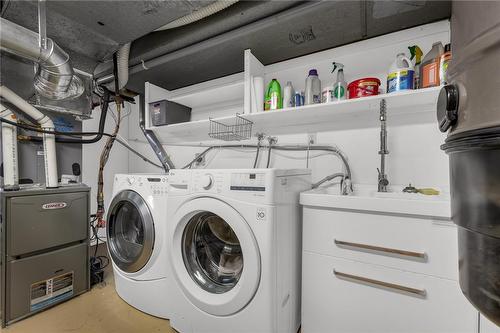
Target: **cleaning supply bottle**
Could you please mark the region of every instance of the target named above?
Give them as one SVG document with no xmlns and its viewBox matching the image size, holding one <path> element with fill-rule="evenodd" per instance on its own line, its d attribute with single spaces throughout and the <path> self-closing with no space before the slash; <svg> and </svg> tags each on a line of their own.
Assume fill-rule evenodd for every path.
<svg viewBox="0 0 500 333">
<path fill-rule="evenodd" d="M 409 49 L 411 55 L 410 60 L 413 60 L 415 57 L 414 72 L 414 81 L 413 88 L 415 89 L 419 89 L 420 87 L 420 70 L 421 60 L 423 53 L 419 46 L 418 45 L 414 45 L 407 48 Z"/>
<path fill-rule="evenodd" d="M 421 88 L 425 88 L 429 87 L 438 86 L 440 83 L 439 73 L 439 69 L 440 57 L 444 52 L 444 48 L 442 42 L 437 42 L 433 44 L 431 49 L 425 56 L 420 67 L 420 84 Z"/>
<path fill-rule="evenodd" d="M 440 58 L 440 67 L 439 65 L 440 71 L 440 85 L 444 85 L 447 84 L 447 78 L 448 66 L 452 56 L 451 51 L 451 44 L 447 43 L 449 44 L 446 44 L 444 49 L 444 53 Z"/>
<path fill-rule="evenodd" d="M 265 111 L 281 109 L 282 108 L 282 104 L 281 87 L 279 83 L 276 79 L 272 79 L 272 80 L 269 84 L 266 92 L 265 101 Z"/>
<path fill-rule="evenodd" d="M 292 84 L 291 81 L 287 81 L 287 83 L 285 87 L 284 88 L 283 97 L 283 107 L 287 108 L 296 106 L 295 105 L 295 92 Z"/>
<path fill-rule="evenodd" d="M 321 103 L 321 82 L 318 76 L 317 69 L 311 69 L 307 78 L 306 79 L 305 99 L 304 104 L 307 105 Z"/>
<path fill-rule="evenodd" d="M 334 68 L 333 67 L 332 74 L 337 68 L 337 79 L 333 86 L 333 99 L 334 101 L 338 101 L 346 99 L 347 83 L 345 80 L 344 75 L 344 66 L 343 64 L 334 62 L 333 64 Z"/>
<path fill-rule="evenodd" d="M 412 61 L 403 53 L 399 53 L 394 61 L 391 66 L 387 78 L 387 92 L 389 93 L 398 91 L 405 90 L 413 89 L 414 78 L 413 77 L 414 73 L 414 69 Z"/>
</svg>

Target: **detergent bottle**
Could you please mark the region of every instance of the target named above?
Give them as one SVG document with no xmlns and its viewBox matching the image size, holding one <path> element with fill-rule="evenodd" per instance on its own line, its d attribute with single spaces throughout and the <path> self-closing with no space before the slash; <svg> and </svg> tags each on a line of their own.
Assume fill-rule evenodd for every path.
<svg viewBox="0 0 500 333">
<path fill-rule="evenodd" d="M 268 86 L 265 97 L 265 111 L 281 109 L 282 108 L 282 104 L 281 87 L 279 83 L 276 79 L 272 79 Z"/>
<path fill-rule="evenodd" d="M 433 44 L 431 49 L 425 56 L 420 67 L 420 87 L 423 88 L 438 86 L 440 83 L 439 71 L 440 61 L 441 56 L 444 52 L 444 48 L 442 42 L 437 42 Z"/>
<path fill-rule="evenodd" d="M 321 103 L 321 92 L 322 94 L 321 86 L 321 82 L 318 76 L 318 73 L 316 69 L 311 69 L 307 78 L 306 79 L 305 100 L 304 104 L 307 105 Z"/>
<path fill-rule="evenodd" d="M 412 61 L 403 53 L 399 53 L 394 61 L 391 66 L 387 78 L 387 92 L 389 93 L 398 91 L 405 90 L 413 89 L 414 77 L 414 67 Z"/>
<path fill-rule="evenodd" d="M 415 59 L 414 70 L 414 84 L 413 88 L 416 89 L 420 88 L 420 68 L 421 60 L 423 53 L 419 46 L 418 45 L 415 45 L 407 47 L 410 51 L 411 56 L 410 59 L 411 60 Z"/>
</svg>

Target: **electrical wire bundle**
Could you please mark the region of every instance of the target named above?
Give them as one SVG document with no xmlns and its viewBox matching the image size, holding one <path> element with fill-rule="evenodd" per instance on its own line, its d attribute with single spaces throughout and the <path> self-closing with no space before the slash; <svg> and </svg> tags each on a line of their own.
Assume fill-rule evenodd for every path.
<svg viewBox="0 0 500 333">
<path fill-rule="evenodd" d="M 92 231 L 92 235 L 90 241 L 96 241 L 94 252 L 89 261 L 90 267 L 90 271 L 91 285 L 93 285 L 104 282 L 104 270 L 109 264 L 109 258 L 105 255 L 97 255 L 100 240 L 103 244 L 105 242 L 99 237 L 98 232 L 97 224 L 96 223 L 98 219 L 95 215 L 92 215 L 93 218 L 90 222 L 90 226 Z"/>
</svg>

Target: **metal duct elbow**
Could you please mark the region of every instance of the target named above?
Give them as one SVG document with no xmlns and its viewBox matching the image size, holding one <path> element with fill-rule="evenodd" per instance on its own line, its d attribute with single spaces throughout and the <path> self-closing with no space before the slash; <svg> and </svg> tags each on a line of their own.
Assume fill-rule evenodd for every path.
<svg viewBox="0 0 500 333">
<path fill-rule="evenodd" d="M 38 64 L 34 85 L 37 92 L 46 97 L 55 100 L 69 99 L 78 97 L 84 92 L 84 88 L 82 80 L 74 74 L 73 69 L 68 54 L 63 50 L 50 38 L 47 39 L 47 47 L 43 50 L 39 45 L 39 34 L 5 19 L 1 18 L 0 24 L 2 28 L 0 32 L 0 44 L 1 50 L 29 59 Z"/>
</svg>

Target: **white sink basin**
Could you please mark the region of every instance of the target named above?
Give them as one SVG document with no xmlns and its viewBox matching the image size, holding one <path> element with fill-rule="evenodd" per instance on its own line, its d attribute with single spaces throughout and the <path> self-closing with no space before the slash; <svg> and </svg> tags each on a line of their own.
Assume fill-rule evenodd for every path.
<svg viewBox="0 0 500 333">
<path fill-rule="evenodd" d="M 390 187 L 388 192 L 382 193 L 377 191 L 377 187 L 372 185 L 353 185 L 354 192 L 348 196 L 344 196 L 340 195 L 340 189 L 338 185 L 329 187 L 316 189 L 301 193 L 300 201 L 302 205 L 309 206 L 366 211 L 425 216 L 439 218 L 450 219 L 451 215 L 449 194 L 445 193 L 438 195 L 425 195 L 418 193 L 408 193 L 402 192 L 403 186 L 394 186 Z"/>
</svg>

